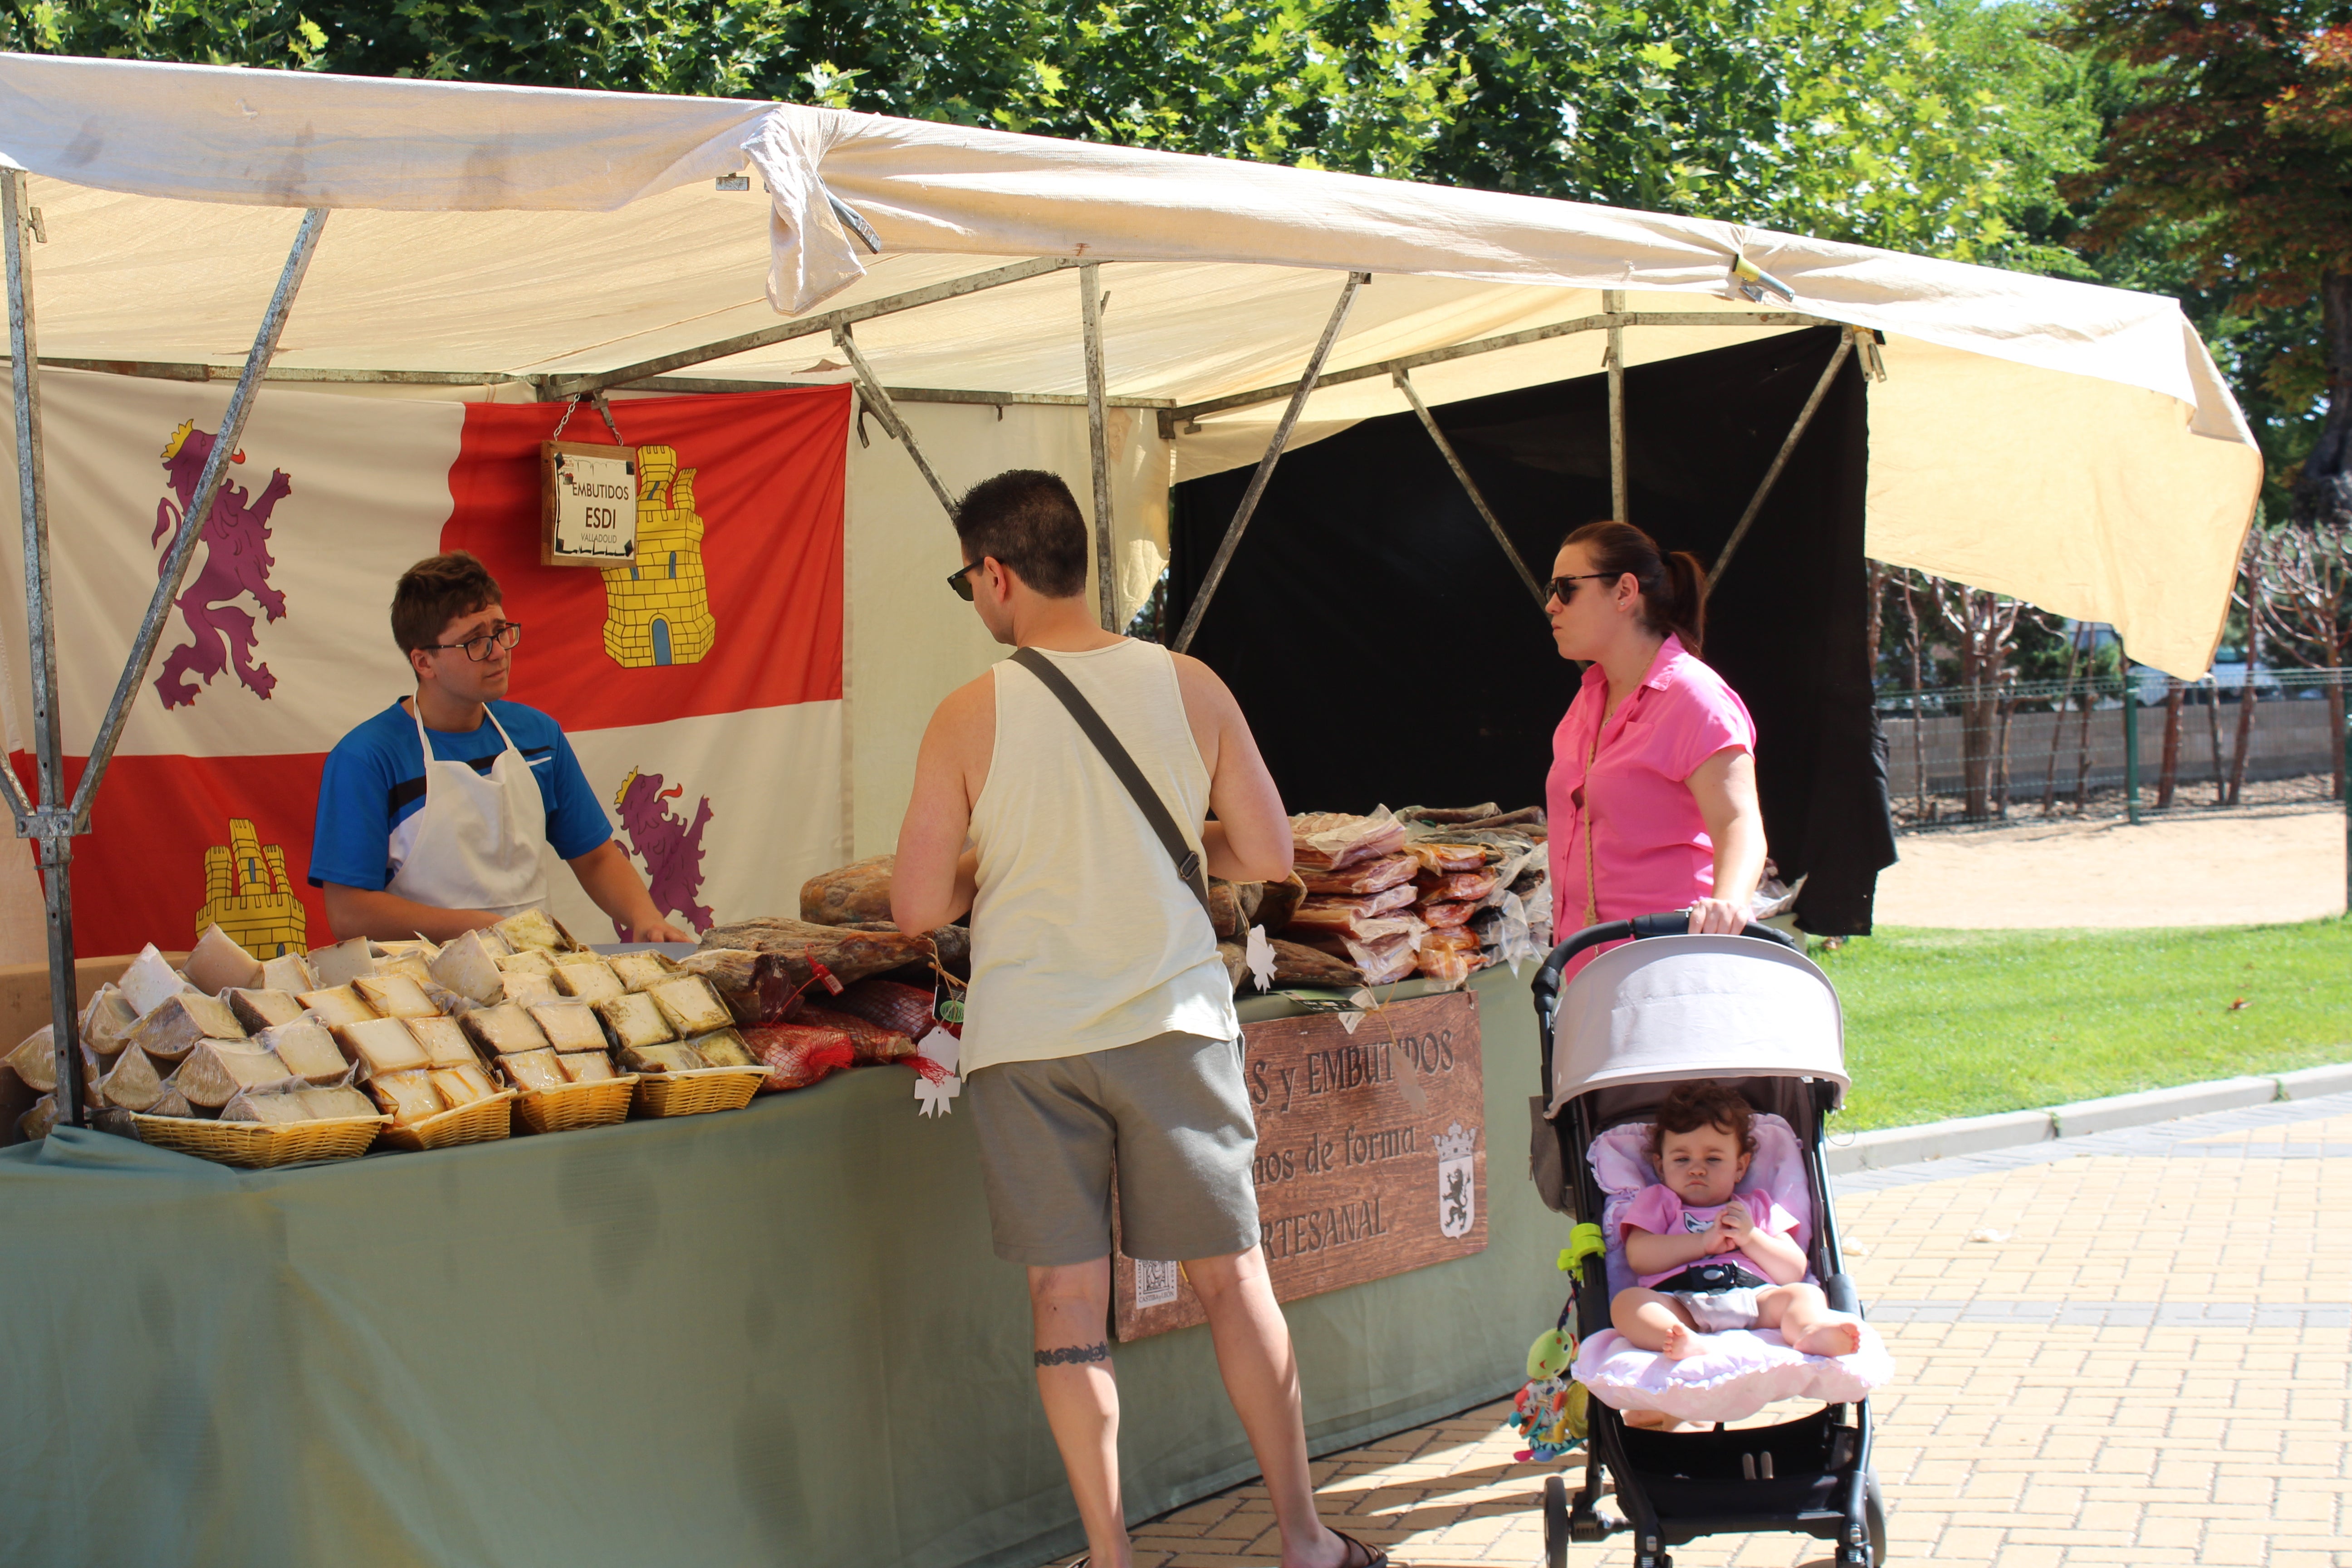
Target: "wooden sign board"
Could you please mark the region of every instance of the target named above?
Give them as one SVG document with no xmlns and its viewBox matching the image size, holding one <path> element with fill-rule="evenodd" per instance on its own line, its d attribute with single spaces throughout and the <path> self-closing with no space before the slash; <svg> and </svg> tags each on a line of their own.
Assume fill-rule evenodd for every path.
<svg viewBox="0 0 2352 1568">
<path fill-rule="evenodd" d="M 637 495 L 635 447 L 550 441 L 541 443 L 542 485 L 542 563 L 550 565 L 589 565 L 607 568 L 633 563 L 636 552 Z"/>
<path fill-rule="evenodd" d="M 1318 1014 L 1246 1026 L 1244 1069 L 1257 1125 L 1256 1188 L 1262 1241 L 1277 1300 L 1294 1300 L 1478 1253 L 1486 1247 L 1485 1103 L 1477 994 L 1465 991 L 1391 1004 L 1360 1018 L 1351 1033 L 1336 1015 Z M 1122 1342 L 1205 1321 L 1197 1299 L 1175 1260 L 1136 1260 L 1114 1250 L 1114 1330 Z"/>
</svg>

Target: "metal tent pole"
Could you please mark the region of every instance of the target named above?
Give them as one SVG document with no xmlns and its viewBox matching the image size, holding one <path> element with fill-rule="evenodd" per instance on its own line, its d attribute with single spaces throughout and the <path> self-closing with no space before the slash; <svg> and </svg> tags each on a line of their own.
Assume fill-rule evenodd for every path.
<svg viewBox="0 0 2352 1568">
<path fill-rule="evenodd" d="M 1623 293 L 1607 289 L 1602 293 L 1603 311 L 1611 318 L 1607 330 L 1605 364 L 1607 378 L 1609 445 L 1612 519 L 1630 523 L 1625 439 L 1623 388 L 1623 329 L 1617 318 L 1623 310 Z"/>
<path fill-rule="evenodd" d="M 1758 515 L 1854 346 L 1854 329 L 1850 329 L 1842 336 L 1832 355 L 1708 574 L 1707 587 L 1712 590 Z"/>
<path fill-rule="evenodd" d="M 72 816 L 65 807 L 64 762 L 58 706 L 43 437 L 37 372 L 37 339 L 32 284 L 26 248 L 30 228 L 27 175 L 20 170 L 0 171 L 0 228 L 4 228 L 10 331 L 13 416 L 21 517 L 39 805 L 33 808 L 10 767 L 0 767 L 18 836 L 34 838 L 43 883 L 59 1123 L 81 1125 L 85 1117 L 77 1045 L 78 1002 L 68 867 Z"/>
<path fill-rule="evenodd" d="M 856 344 L 847 325 L 835 328 L 832 336 L 849 362 L 859 393 L 887 431 L 903 446 L 949 516 L 952 519 L 957 504 L 923 456 L 914 436 L 872 368 Z"/>
<path fill-rule="evenodd" d="M 2132 661 L 2127 657 L 2120 661 L 2124 682 L 2122 703 L 2125 753 L 2125 779 L 2128 823 L 2136 826 L 2140 821 L 2140 773 L 2137 682 L 2134 677 Z"/>
<path fill-rule="evenodd" d="M 1265 490 L 1307 401 L 1318 383 L 1325 363 L 1342 329 L 1359 289 L 1370 281 L 1370 273 L 1350 272 L 1328 321 L 1222 541 L 1173 646 L 1180 652 L 1187 650 L 1230 563 L 1240 539 Z"/>
<path fill-rule="evenodd" d="M 1549 589 L 1538 583 L 1512 542 L 1454 447 L 1413 387 L 1407 372 L 1399 369 L 1392 378 L 1410 404 L 1496 539 L 1539 606 L 1547 601 Z"/>
<path fill-rule="evenodd" d="M 1087 264 L 1079 268 L 1085 363 L 1094 504 L 1100 623 L 1105 631 L 1116 631 L 1115 574 L 1111 487 L 1106 412 L 1107 375 L 1102 332 L 1103 299 L 1099 285 L 1099 264 Z"/>
</svg>

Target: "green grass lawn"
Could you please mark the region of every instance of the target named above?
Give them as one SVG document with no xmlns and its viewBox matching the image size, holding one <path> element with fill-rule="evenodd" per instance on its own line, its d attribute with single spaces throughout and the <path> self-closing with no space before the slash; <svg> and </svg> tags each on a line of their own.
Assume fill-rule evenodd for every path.
<svg viewBox="0 0 2352 1568">
<path fill-rule="evenodd" d="M 1852 1131 L 2011 1110 L 2250 1073 L 2352 1061 L 2352 921 L 2339 916 L 2305 924 L 2200 929 L 1974 931 L 1888 928 L 1831 951 L 1815 941 L 1812 954 L 1836 985 L 1843 1005 L 1852 1094 L 1833 1126 Z"/>
</svg>

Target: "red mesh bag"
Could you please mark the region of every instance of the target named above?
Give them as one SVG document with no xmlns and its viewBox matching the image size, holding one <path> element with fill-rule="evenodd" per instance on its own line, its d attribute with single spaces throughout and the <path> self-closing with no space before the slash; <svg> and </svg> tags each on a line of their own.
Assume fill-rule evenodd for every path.
<svg viewBox="0 0 2352 1568">
<path fill-rule="evenodd" d="M 824 1008 L 860 1018 L 883 1029 L 918 1040 L 929 1032 L 933 1023 L 933 994 L 929 989 L 874 977 L 851 985 L 838 997 L 828 1000 L 816 999 Z"/>
<path fill-rule="evenodd" d="M 917 1052 L 913 1037 L 884 1027 L 855 1015 L 827 1006 L 814 1005 L 804 1000 L 793 1016 L 793 1022 L 838 1032 L 845 1036 L 855 1049 L 854 1065 L 863 1067 L 906 1059 Z"/>
<path fill-rule="evenodd" d="M 747 1026 L 740 1030 L 749 1051 L 770 1069 L 760 1091 L 768 1092 L 796 1089 L 814 1084 L 834 1070 L 854 1065 L 855 1048 L 848 1036 L 840 1030 L 796 1024 Z"/>
</svg>

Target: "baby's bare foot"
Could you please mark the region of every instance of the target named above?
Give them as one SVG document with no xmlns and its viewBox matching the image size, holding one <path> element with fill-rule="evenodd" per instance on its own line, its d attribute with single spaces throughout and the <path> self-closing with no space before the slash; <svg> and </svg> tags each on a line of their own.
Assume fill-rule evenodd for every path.
<svg viewBox="0 0 2352 1568">
<path fill-rule="evenodd" d="M 1798 1339 L 1793 1348 L 1804 1353 L 1829 1357 L 1847 1355 L 1858 1352 L 1860 1343 L 1859 1325 L 1852 1321 L 1832 1320 L 1815 1325 Z"/>
<path fill-rule="evenodd" d="M 1688 1325 L 1678 1323 L 1665 1332 L 1659 1352 L 1669 1359 L 1678 1360 L 1686 1359 L 1703 1353 L 1711 1347 L 1711 1337 L 1696 1333 Z"/>
</svg>

